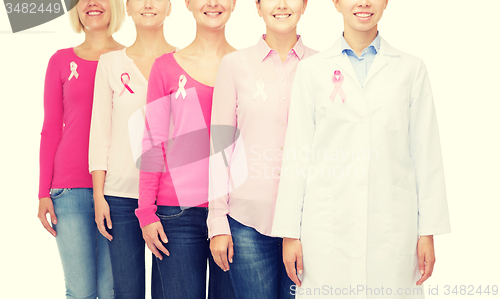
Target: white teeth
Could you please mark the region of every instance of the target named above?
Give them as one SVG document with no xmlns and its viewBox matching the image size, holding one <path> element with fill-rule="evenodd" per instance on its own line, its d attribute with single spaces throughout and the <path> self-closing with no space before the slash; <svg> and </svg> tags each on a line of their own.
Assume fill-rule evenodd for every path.
<svg viewBox="0 0 500 299">
<path fill-rule="evenodd" d="M 285 15 L 274 15 L 275 18 L 280 19 L 285 19 L 291 16 L 288 14 Z"/>
<path fill-rule="evenodd" d="M 141 15 L 146 16 L 153 16 L 156 14 L 150 13 L 144 13 Z"/>
<path fill-rule="evenodd" d="M 364 18 L 366 17 L 370 17 L 372 15 L 370 14 L 363 14 L 357 13 L 356 16 Z"/>
<path fill-rule="evenodd" d="M 222 13 L 218 12 L 206 12 L 205 14 L 209 16 L 214 16 L 219 15 Z"/>
<path fill-rule="evenodd" d="M 98 15 L 102 13 L 103 12 L 92 11 L 87 13 L 90 15 Z"/>
</svg>

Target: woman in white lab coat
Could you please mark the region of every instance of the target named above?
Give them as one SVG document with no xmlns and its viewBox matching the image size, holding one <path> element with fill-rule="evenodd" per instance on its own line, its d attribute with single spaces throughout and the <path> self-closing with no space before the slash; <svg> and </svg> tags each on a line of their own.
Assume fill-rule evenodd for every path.
<svg viewBox="0 0 500 299">
<path fill-rule="evenodd" d="M 447 233 L 450 229 L 438 130 L 429 78 L 424 64 L 420 59 L 394 49 L 383 38 L 362 86 L 358 74 L 343 48 L 342 37 L 331 48 L 301 62 L 298 67 L 292 93 L 283 164 L 272 234 L 284 238 L 284 257 L 289 276 L 298 284 L 292 291 L 300 298 L 424 298 L 421 283 L 431 275 L 434 262 L 433 235 Z M 357 53 L 360 45 L 368 46 L 378 34 L 377 25 L 387 4 L 387 0 L 334 0 L 336 7 L 344 15 L 345 25 L 344 37 Z"/>
</svg>

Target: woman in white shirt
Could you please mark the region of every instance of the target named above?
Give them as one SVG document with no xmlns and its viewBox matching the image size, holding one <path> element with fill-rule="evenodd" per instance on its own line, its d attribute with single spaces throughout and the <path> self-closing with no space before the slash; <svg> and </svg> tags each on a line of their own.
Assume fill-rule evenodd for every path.
<svg viewBox="0 0 500 299">
<path fill-rule="evenodd" d="M 132 17 L 136 27 L 137 35 L 135 43 L 127 48 L 102 55 L 99 61 L 96 76 L 89 151 L 89 170 L 92 174 L 95 208 L 95 217 L 100 233 L 112 242 L 109 243 L 114 281 L 115 298 L 145 298 L 145 265 L 144 254 L 145 246 L 138 220 L 134 212 L 138 205 L 139 170 L 136 165 L 133 153 L 133 140 L 134 132 L 143 132 L 143 125 L 129 127 L 129 119 L 145 105 L 149 74 L 153 63 L 157 57 L 176 49 L 165 41 L 163 26 L 165 19 L 171 12 L 170 0 L 143 1 L 139 0 L 128 0 L 126 4 L 127 14 Z M 153 256 L 152 298 L 162 293 L 161 284 L 156 282 L 158 278 Z"/>
</svg>

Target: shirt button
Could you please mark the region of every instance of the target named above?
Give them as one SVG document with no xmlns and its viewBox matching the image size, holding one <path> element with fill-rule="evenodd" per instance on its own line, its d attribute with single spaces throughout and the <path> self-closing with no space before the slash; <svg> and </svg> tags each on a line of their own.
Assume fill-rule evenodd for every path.
<svg viewBox="0 0 500 299">
<path fill-rule="evenodd" d="M 283 123 L 282 121 L 281 126 L 284 126 L 284 122 Z"/>
<path fill-rule="evenodd" d="M 287 99 L 284 97 L 283 96 L 282 101 L 285 101 Z"/>
<path fill-rule="evenodd" d="M 283 150 L 283 147 L 278 148 L 281 150 Z"/>
<path fill-rule="evenodd" d="M 284 82 L 284 78 L 281 78 L 281 81 Z"/>
</svg>

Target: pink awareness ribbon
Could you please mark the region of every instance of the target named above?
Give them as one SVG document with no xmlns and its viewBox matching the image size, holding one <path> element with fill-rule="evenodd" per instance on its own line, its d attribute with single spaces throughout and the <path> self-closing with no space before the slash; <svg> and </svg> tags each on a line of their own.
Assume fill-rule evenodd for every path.
<svg viewBox="0 0 500 299">
<path fill-rule="evenodd" d="M 343 103 L 344 103 L 347 98 L 346 94 L 345 93 L 342 88 L 342 85 L 344 81 L 344 77 L 340 71 L 336 70 L 332 79 L 334 87 L 334 89 L 330 97 L 331 100 L 334 101 L 338 93 L 341 98 Z"/>
<path fill-rule="evenodd" d="M 133 90 L 129 87 L 128 83 L 130 82 L 130 75 L 127 73 L 122 73 L 121 76 L 121 81 L 124 86 L 122 90 L 119 95 L 120 97 L 125 91 L 125 89 L 129 89 L 127 90 L 132 94 L 134 94 Z"/>
<path fill-rule="evenodd" d="M 77 80 L 79 76 L 79 75 L 77 71 L 77 69 L 78 65 L 73 61 L 70 63 L 70 67 L 71 73 L 69 77 L 68 76 L 68 81 L 70 81 L 74 76 Z"/>
</svg>

